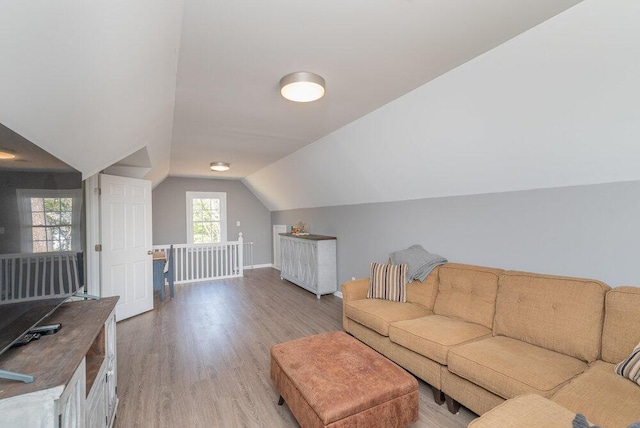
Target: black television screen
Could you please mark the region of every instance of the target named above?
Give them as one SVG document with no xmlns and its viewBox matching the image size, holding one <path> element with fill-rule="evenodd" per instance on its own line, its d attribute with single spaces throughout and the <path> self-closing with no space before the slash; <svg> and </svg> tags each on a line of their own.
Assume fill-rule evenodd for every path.
<svg viewBox="0 0 640 428">
<path fill-rule="evenodd" d="M 84 269 L 81 256 L 84 242 L 82 174 L 0 123 L 0 371 L 2 367 L 2 353 L 8 349 L 30 329 L 37 325 L 83 285 Z"/>
</svg>

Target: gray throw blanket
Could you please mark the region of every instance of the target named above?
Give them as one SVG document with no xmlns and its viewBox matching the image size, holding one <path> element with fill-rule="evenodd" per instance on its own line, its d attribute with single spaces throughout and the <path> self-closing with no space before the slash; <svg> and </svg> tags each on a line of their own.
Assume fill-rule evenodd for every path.
<svg viewBox="0 0 640 428">
<path fill-rule="evenodd" d="M 390 259 L 392 264 L 408 264 L 407 281 L 410 282 L 414 279 L 424 281 L 429 274 L 436 266 L 449 262 L 440 255 L 428 253 L 421 245 L 413 245 L 407 249 L 395 252 L 390 254 Z"/>
</svg>

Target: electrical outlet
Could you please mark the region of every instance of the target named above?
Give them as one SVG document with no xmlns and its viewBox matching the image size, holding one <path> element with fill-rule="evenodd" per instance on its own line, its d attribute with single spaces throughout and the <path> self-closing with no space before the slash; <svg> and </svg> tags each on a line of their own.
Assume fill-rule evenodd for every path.
<svg viewBox="0 0 640 428">
<path fill-rule="evenodd" d="M 351 279 L 351 280 L 355 280 L 356 279 L 353 275 Z"/>
<path fill-rule="evenodd" d="M 241 224 L 240 221 L 237 221 L 236 224 L 237 227 L 240 227 Z"/>
</svg>

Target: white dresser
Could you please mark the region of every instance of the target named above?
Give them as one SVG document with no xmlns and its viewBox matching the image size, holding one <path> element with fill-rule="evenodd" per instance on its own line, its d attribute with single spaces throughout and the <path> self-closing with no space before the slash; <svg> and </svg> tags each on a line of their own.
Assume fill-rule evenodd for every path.
<svg viewBox="0 0 640 428">
<path fill-rule="evenodd" d="M 281 278 L 289 281 L 315 294 L 318 299 L 324 294 L 331 294 L 337 291 L 336 248 L 336 237 L 317 235 L 307 235 L 297 236 L 289 234 L 280 234 L 281 240 Z"/>
<path fill-rule="evenodd" d="M 62 323 L 62 328 L 56 334 L 45 336 L 22 347 L 9 350 L 0 359 L 0 367 L 9 371 L 30 374 L 35 378 L 34 382 L 26 384 L 18 381 L 0 380 L 0 428 L 27 427 L 68 428 L 107 428 L 113 425 L 118 402 L 117 394 L 117 363 L 115 307 L 119 297 L 109 297 L 94 301 L 80 301 L 64 303 L 44 323 Z"/>
</svg>

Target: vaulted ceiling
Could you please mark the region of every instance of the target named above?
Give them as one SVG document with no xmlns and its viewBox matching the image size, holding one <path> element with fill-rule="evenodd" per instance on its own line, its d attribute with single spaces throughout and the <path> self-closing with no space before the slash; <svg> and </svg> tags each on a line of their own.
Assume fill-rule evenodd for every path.
<svg viewBox="0 0 640 428">
<path fill-rule="evenodd" d="M 144 154 L 145 177 L 157 184 L 168 175 L 242 179 L 270 209 L 280 209 L 476 193 L 636 179 L 626 162 L 634 158 L 638 115 L 635 78 L 638 56 L 637 3 L 626 0 L 414 0 L 301 2 L 293 0 L 174 0 L 29 2 L 5 0 L 0 17 L 0 122 L 82 171 L 84 177 Z M 304 69 L 324 76 L 328 94 L 318 102 L 300 105 L 280 98 L 278 84 L 281 76 Z M 233 167 L 229 173 L 211 173 L 207 167 L 211 161 L 229 161 Z M 612 160 L 599 142 L 607 138 L 619 157 Z M 605 169 L 588 167 L 600 158 L 610 160 Z"/>
<path fill-rule="evenodd" d="M 233 165 L 230 172 L 218 175 L 225 177 L 245 177 L 420 86 L 576 4 L 579 0 L 465 0 L 393 1 L 349 0 L 299 1 L 293 0 L 243 1 L 185 0 L 178 72 L 170 174 L 211 176 L 208 166 L 210 161 L 228 161 Z M 322 75 L 326 81 L 327 93 L 323 99 L 309 104 L 299 104 L 284 100 L 279 93 L 278 82 L 283 76 L 295 71 L 310 71 Z"/>
</svg>

